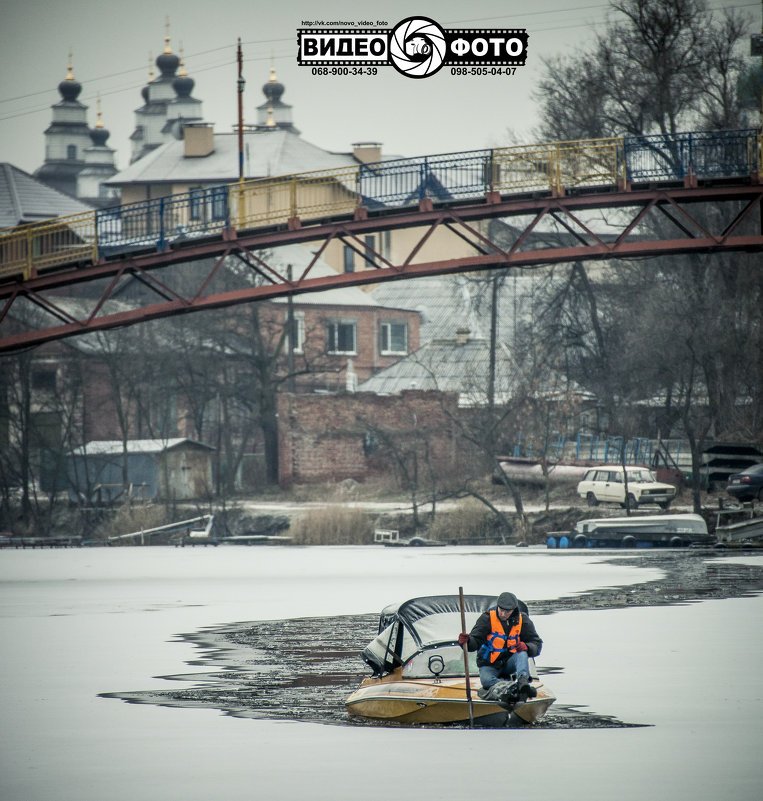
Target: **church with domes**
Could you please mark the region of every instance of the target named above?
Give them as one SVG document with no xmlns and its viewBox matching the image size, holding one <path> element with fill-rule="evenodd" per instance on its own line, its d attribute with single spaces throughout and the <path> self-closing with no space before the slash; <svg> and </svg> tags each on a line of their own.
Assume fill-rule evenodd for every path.
<svg viewBox="0 0 763 801">
<path fill-rule="evenodd" d="M 186 72 L 182 58 L 172 52 L 170 45 L 170 37 L 165 35 L 165 44 L 163 52 L 157 57 L 155 64 L 159 72 L 158 77 L 154 78 L 153 67 L 149 72 L 149 81 L 141 92 L 143 105 L 135 111 L 136 126 L 130 138 L 132 146 L 130 163 L 137 161 L 153 150 L 171 139 L 179 139 L 182 135 L 182 129 L 185 124 L 202 121 L 202 102 L 191 96 L 195 83 Z"/>
<path fill-rule="evenodd" d="M 114 160 L 115 151 L 106 144 L 110 134 L 103 124 L 99 105 L 96 124 L 92 129 L 88 127 L 87 116 L 88 107 L 78 100 L 83 87 L 74 77 L 70 55 L 66 78 L 57 85 L 61 100 L 52 106 L 52 120 L 45 132 L 45 162 L 35 171 L 34 177 L 49 186 L 96 207 L 112 206 L 119 201 L 118 192 L 107 186 L 106 181 L 118 172 Z"/>
<path fill-rule="evenodd" d="M 52 107 L 52 121 L 45 133 L 45 161 L 35 174 L 39 180 L 96 207 L 101 207 L 166 195 L 238 180 L 239 163 L 243 162 L 244 178 L 253 178 L 351 166 L 382 159 L 378 144 L 355 145 L 350 153 L 327 151 L 302 139 L 292 117 L 292 107 L 282 99 L 286 88 L 277 78 L 275 68 L 271 66 L 269 79 L 262 85 L 263 101 L 254 108 L 256 123 L 243 125 L 244 152 L 239 159 L 237 126 L 226 132 L 214 131 L 212 124 L 204 122 L 202 101 L 193 96 L 195 82 L 187 73 L 182 56 L 174 53 L 167 33 L 162 53 L 149 65 L 149 80 L 141 90 L 141 103 L 135 110 L 135 125 L 130 137 L 129 166 L 119 172 L 115 165 L 115 151 L 106 145 L 109 134 L 102 121 L 99 107 L 96 125 L 91 130 L 87 121 L 88 107 L 78 100 L 83 87 L 74 77 L 70 59 L 67 75 L 57 88 L 62 99 Z"/>
</svg>

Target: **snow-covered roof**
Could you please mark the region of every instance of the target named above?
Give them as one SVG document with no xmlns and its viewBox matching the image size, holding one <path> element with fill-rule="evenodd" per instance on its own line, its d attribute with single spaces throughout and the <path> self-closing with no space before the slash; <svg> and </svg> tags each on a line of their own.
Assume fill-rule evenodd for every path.
<svg viewBox="0 0 763 801">
<path fill-rule="evenodd" d="M 108 181 L 108 185 L 117 186 L 133 183 L 181 183 L 185 182 L 226 183 L 238 180 L 238 136 L 233 133 L 214 133 L 214 152 L 202 157 L 186 157 L 184 140 L 174 140 L 161 145 L 133 163 Z M 351 154 L 330 152 L 308 142 L 293 132 L 282 129 L 245 132 L 244 137 L 244 170 L 246 179 L 296 174 L 318 170 L 357 166 L 358 162 Z"/>
<path fill-rule="evenodd" d="M 488 340 L 471 338 L 464 341 L 454 339 L 433 340 L 394 364 L 380 371 L 359 385 L 358 390 L 384 394 L 395 394 L 410 389 L 459 392 L 461 405 L 480 405 L 486 402 L 490 350 Z M 517 380 L 517 368 L 507 349 L 499 347 L 496 352 L 496 369 L 495 392 L 497 397 L 505 399 L 511 395 Z"/>
<path fill-rule="evenodd" d="M 474 337 L 488 338 L 490 331 L 490 283 L 474 274 L 434 276 L 400 281 L 392 281 L 379 284 L 371 293 L 374 299 L 384 306 L 415 309 L 421 313 L 420 342 L 424 343 L 437 339 L 451 339 L 459 327 L 468 328 Z M 498 339 L 507 342 L 512 342 L 516 326 L 520 319 L 530 311 L 532 295 L 537 289 L 540 279 L 534 273 L 507 276 L 500 285 L 498 299 Z"/>
<path fill-rule="evenodd" d="M 83 202 L 47 185 L 20 169 L 8 163 L 0 163 L 0 228 L 10 228 L 23 223 L 34 222 L 46 219 L 92 211 L 92 207 Z"/>
<path fill-rule="evenodd" d="M 132 454 L 141 454 L 160 453 L 182 445 L 187 445 L 208 450 L 215 450 L 211 446 L 186 438 L 158 438 L 156 439 L 140 439 L 128 440 L 125 444 L 120 440 L 99 440 L 91 441 L 82 446 L 71 451 L 71 455 L 120 455 L 125 452 Z"/>
</svg>

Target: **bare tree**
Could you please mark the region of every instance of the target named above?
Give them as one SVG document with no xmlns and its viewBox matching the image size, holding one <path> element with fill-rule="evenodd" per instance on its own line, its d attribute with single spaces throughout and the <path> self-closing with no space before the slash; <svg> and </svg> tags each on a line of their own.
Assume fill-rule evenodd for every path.
<svg viewBox="0 0 763 801">
<path fill-rule="evenodd" d="M 750 23 L 731 8 L 718 17 L 708 10 L 703 0 L 614 0 L 611 4 L 612 14 L 605 31 L 597 36 L 590 50 L 545 60 L 545 74 L 535 94 L 541 109 L 540 137 L 557 140 L 655 133 L 671 134 L 698 125 L 716 127 L 736 126 L 742 120 L 736 89 L 745 64 L 739 53 Z"/>
<path fill-rule="evenodd" d="M 614 426 L 634 417 L 634 402 L 664 398 L 657 434 L 674 425 L 690 439 L 693 459 L 692 473 L 698 482 L 705 437 L 743 430 L 758 437 L 762 433 L 740 420 L 760 420 L 761 396 L 759 358 L 753 366 L 749 354 L 760 353 L 761 274 L 758 255 L 740 254 L 667 257 L 612 265 L 593 280 L 582 265 L 572 266 L 567 279 L 547 295 L 546 322 L 564 326 L 581 344 L 571 362 L 573 377 L 596 394 L 610 409 Z M 540 136 L 562 139 L 621 135 L 670 134 L 687 129 L 736 127 L 748 123 L 751 114 L 740 103 L 740 80 L 745 74 L 744 49 L 749 22 L 732 9 L 714 15 L 701 0 L 614 0 L 608 27 L 587 51 L 549 60 L 536 96 L 541 105 Z M 719 209 L 707 205 L 695 212 L 712 229 L 724 228 Z M 651 218 L 644 221 L 658 237 L 672 234 L 668 220 Z M 576 74 L 586 76 L 582 83 L 569 79 Z M 757 385 L 749 381 L 748 372 L 755 374 Z M 695 505 L 699 504 L 698 483 L 695 487 Z"/>
</svg>

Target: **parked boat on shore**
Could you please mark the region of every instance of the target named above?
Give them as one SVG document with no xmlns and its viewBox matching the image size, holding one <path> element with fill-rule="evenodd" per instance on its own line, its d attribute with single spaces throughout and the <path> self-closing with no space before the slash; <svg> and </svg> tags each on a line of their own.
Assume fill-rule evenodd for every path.
<svg viewBox="0 0 763 801">
<path fill-rule="evenodd" d="M 456 641 L 461 628 L 459 595 L 443 595 L 416 598 L 386 607 L 381 613 L 378 634 L 361 653 L 362 658 L 374 671 L 345 701 L 349 715 L 403 723 L 434 724 L 468 722 L 470 718 L 463 650 Z M 536 697 L 516 702 L 509 695 L 493 700 L 481 698 L 476 652 L 468 654 L 472 715 L 477 725 L 490 726 L 521 725 L 534 722 L 542 717 L 555 700 L 555 696 L 541 681 L 531 659 L 531 682 L 537 693 Z M 495 603 L 494 596 L 466 595 L 464 599 L 466 630 L 470 630 L 481 613 Z"/>
<path fill-rule="evenodd" d="M 668 515 L 638 515 L 619 517 L 586 519 L 578 522 L 570 533 L 552 532 L 547 539 L 547 548 L 619 547 L 625 548 L 648 547 L 685 547 L 698 544 L 710 544 L 712 539 L 709 535 L 705 519 L 699 514 L 672 514 Z"/>
</svg>

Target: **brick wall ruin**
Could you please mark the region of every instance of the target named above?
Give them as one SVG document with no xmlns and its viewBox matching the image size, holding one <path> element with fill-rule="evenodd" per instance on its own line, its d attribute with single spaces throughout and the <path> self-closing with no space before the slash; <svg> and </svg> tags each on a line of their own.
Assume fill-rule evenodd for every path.
<svg viewBox="0 0 763 801">
<path fill-rule="evenodd" d="M 452 418 L 457 412 L 457 394 L 410 390 L 395 396 L 381 396 L 370 393 L 319 395 L 280 394 L 278 404 L 279 432 L 279 481 L 284 488 L 296 483 L 339 481 L 349 478 L 362 481 L 368 477 L 393 472 L 399 476 L 418 474 L 424 484 L 433 471 L 440 478 L 458 469 L 457 430 Z"/>
</svg>

